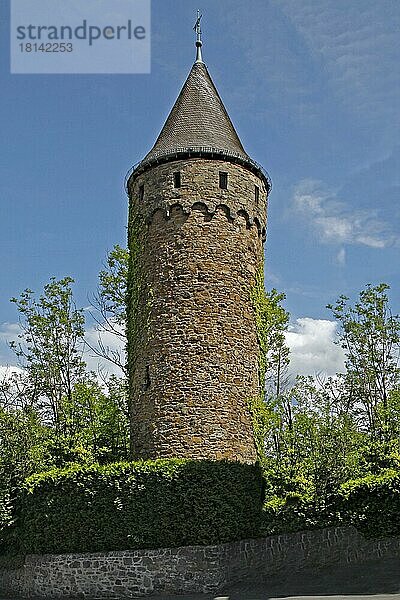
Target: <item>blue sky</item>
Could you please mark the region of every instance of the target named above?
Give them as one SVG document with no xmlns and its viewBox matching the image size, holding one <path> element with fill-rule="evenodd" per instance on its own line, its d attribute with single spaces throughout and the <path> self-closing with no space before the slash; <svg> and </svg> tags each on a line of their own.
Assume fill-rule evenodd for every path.
<svg viewBox="0 0 400 600">
<path fill-rule="evenodd" d="M 203 12 L 204 58 L 247 152 L 267 169 L 273 181 L 266 251 L 267 287 L 276 287 L 287 294 L 286 306 L 292 314 L 291 332 L 301 353 L 314 352 L 314 357 L 340 364 L 340 356 L 329 345 L 334 334 L 325 305 L 343 293 L 352 297 L 367 283 L 388 282 L 392 288 L 392 307 L 399 311 L 400 218 L 399 189 L 400 4 L 395 0 L 213 0 L 152 0 L 152 67 L 150 75 L 10 75 L 9 70 L 9 13 L 7 2 L 1 2 L 0 105 L 2 140 L 0 226 L 1 285 L 0 320 L 0 365 L 9 359 L 4 343 L 18 318 L 8 299 L 27 287 L 39 291 L 50 277 L 73 276 L 78 305 L 86 306 L 107 252 L 116 243 L 125 244 L 127 201 L 122 184 L 127 170 L 144 156 L 154 142 L 195 58 L 192 26 L 198 6 Z"/>
</svg>

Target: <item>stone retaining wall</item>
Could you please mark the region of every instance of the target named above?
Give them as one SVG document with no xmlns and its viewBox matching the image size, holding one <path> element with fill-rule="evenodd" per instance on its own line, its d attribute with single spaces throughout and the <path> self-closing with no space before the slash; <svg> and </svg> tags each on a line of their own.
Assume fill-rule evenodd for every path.
<svg viewBox="0 0 400 600">
<path fill-rule="evenodd" d="M 358 563 L 381 557 L 396 557 L 400 555 L 400 538 L 368 540 L 351 528 L 334 528 L 248 540 L 215 546 L 198 546 L 167 549 L 85 554 L 26 556 L 24 565 L 16 569 L 0 569 L 0 594 L 4 597 L 69 598 L 89 596 L 101 599 L 132 598 L 160 593 L 220 592 L 224 586 L 242 581 L 247 578 L 260 579 L 288 570 L 292 571 L 307 568 L 318 568 L 335 564 Z"/>
</svg>

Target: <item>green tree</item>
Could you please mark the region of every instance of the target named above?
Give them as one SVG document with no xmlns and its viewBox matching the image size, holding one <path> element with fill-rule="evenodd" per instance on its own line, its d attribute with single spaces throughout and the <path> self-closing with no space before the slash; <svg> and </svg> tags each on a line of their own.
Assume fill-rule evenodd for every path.
<svg viewBox="0 0 400 600">
<path fill-rule="evenodd" d="M 274 288 L 270 291 L 266 291 L 264 284 L 264 276 L 262 268 L 256 275 L 256 284 L 252 292 L 252 299 L 255 310 L 258 342 L 260 350 L 259 369 L 260 386 L 263 393 L 267 391 L 278 397 L 281 392 L 289 361 L 289 350 L 285 342 L 285 332 L 288 326 L 289 314 L 281 304 L 285 298 L 285 294 L 277 292 Z"/>
<path fill-rule="evenodd" d="M 71 400 L 64 397 L 63 414 L 67 422 L 65 429 L 69 432 L 68 446 L 70 455 L 65 462 L 69 461 L 82 463 L 99 462 L 101 463 L 127 459 L 129 455 L 129 422 L 121 395 L 121 391 L 118 379 L 112 376 L 108 382 L 108 388 L 101 387 L 95 379 L 89 377 L 85 380 L 75 384 Z"/>
<path fill-rule="evenodd" d="M 346 481 L 370 474 L 379 474 L 386 468 L 398 469 L 400 462 L 400 400 L 399 371 L 400 319 L 391 312 L 387 295 L 388 285 L 382 284 L 374 287 L 369 284 L 360 294 L 359 299 L 352 307 L 347 297 L 341 296 L 334 307 L 330 306 L 340 325 L 339 341 L 346 354 L 346 372 L 327 379 L 307 377 L 298 377 L 294 386 L 288 389 L 269 404 L 270 414 L 265 439 L 265 466 L 271 499 L 266 508 L 272 523 L 269 530 L 274 531 L 320 525 L 334 524 L 341 516 L 340 488 Z"/>
<path fill-rule="evenodd" d="M 21 361 L 23 373 L 3 382 L 3 397 L 8 399 L 15 408 L 16 400 L 25 395 L 25 406 L 30 406 L 41 414 L 42 426 L 49 426 L 49 435 L 46 443 L 49 456 L 59 467 L 68 462 L 92 462 L 126 458 L 128 423 L 124 380 L 112 377 L 101 387 L 92 374 L 87 373 L 83 355 L 85 330 L 82 310 L 76 308 L 71 289 L 72 279 L 67 277 L 59 281 L 53 279 L 44 288 L 43 294 L 36 299 L 32 290 L 25 290 L 19 299 L 13 299 L 20 313 L 21 329 L 20 342 L 11 344 Z M 119 293 L 116 289 L 113 296 L 112 286 L 120 276 L 107 278 L 103 271 L 102 279 L 109 298 L 113 298 L 114 306 L 123 299 L 117 300 Z M 19 376 L 24 381 L 21 387 Z"/>
<path fill-rule="evenodd" d="M 35 472 L 74 463 L 85 464 L 123 460 L 129 457 L 129 422 L 126 405 L 126 381 L 111 375 L 102 386 L 87 369 L 84 359 L 84 318 L 82 310 L 76 307 L 72 293 L 72 278 L 66 277 L 60 280 L 52 278 L 38 297 L 28 289 L 12 301 L 19 311 L 21 332 L 18 341 L 10 343 L 20 362 L 21 369 L 15 373 L 7 373 L 0 382 L 0 546 L 13 520 L 14 505 L 24 479 Z M 116 310 L 118 302 L 122 303 L 122 296 L 112 295 L 112 279 L 102 274 L 105 293 Z M 119 323 L 123 323 L 123 307 L 120 303 Z"/>
<path fill-rule="evenodd" d="M 46 441 L 47 433 L 46 428 L 42 426 L 39 415 L 30 407 L 20 408 L 6 408 L 0 407 L 0 554 L 4 537 L 13 521 L 13 507 L 20 488 L 25 478 L 34 472 L 48 467 L 49 463 L 46 453 Z"/>
<path fill-rule="evenodd" d="M 17 298 L 11 300 L 16 305 L 20 315 L 20 327 L 19 342 L 11 342 L 11 347 L 15 352 L 26 375 L 28 383 L 26 393 L 31 395 L 35 402 L 35 406 L 40 410 L 47 423 L 55 427 L 56 431 L 65 433 L 66 418 L 63 414 L 64 398 L 72 402 L 74 385 L 85 377 L 85 362 L 82 357 L 84 346 L 84 317 L 81 309 L 77 309 L 73 297 L 71 286 L 73 279 L 66 277 L 58 281 L 53 277 L 45 287 L 43 294 L 36 298 L 31 290 L 27 289 Z"/>
<path fill-rule="evenodd" d="M 98 358 L 104 359 L 119 369 L 122 376 L 110 375 L 101 371 L 104 384 L 107 388 L 109 398 L 114 402 L 123 423 L 127 423 L 129 419 L 128 396 L 127 339 L 127 292 L 129 257 L 129 250 L 116 244 L 108 254 L 104 269 L 100 270 L 98 290 L 92 302 L 94 311 L 92 315 L 97 325 L 98 341 L 96 346 L 90 345 L 91 349 Z M 110 339 L 115 342 L 112 346 L 105 341 Z"/>
<path fill-rule="evenodd" d="M 259 347 L 259 366 L 258 370 L 260 389 L 260 396 L 249 399 L 249 404 L 252 415 L 254 432 L 258 455 L 261 461 L 265 461 L 265 451 L 268 437 L 273 429 L 276 421 L 276 415 L 274 411 L 275 404 L 281 396 L 283 387 L 286 382 L 286 375 L 289 362 L 289 351 L 285 342 L 285 332 L 288 325 L 289 315 L 281 304 L 286 296 L 274 289 L 269 292 L 265 290 L 263 269 L 261 267 L 256 276 L 256 283 L 251 293 L 251 297 L 255 313 L 257 336 Z"/>
<path fill-rule="evenodd" d="M 346 359 L 345 365 L 346 369 L 345 384 L 350 404 L 354 412 L 359 414 L 360 425 L 372 434 L 373 439 L 387 443 L 391 435 L 390 414 L 390 394 L 399 386 L 400 372 L 398 364 L 400 344 L 400 317 L 391 313 L 387 292 L 390 287 L 383 283 L 376 286 L 368 285 L 360 293 L 358 301 L 352 307 L 347 296 L 340 296 L 335 305 L 328 305 L 340 325 L 339 343 L 345 351 Z"/>
<path fill-rule="evenodd" d="M 127 286 L 129 255 L 129 251 L 116 244 L 107 256 L 105 267 L 99 274 L 99 283 L 98 290 L 92 301 L 94 311 L 92 315 L 97 325 L 98 337 L 97 346 L 90 346 L 95 355 L 108 361 L 120 369 L 124 377 L 127 377 L 126 352 L 127 338 L 126 334 L 127 320 Z M 104 340 L 111 337 L 123 349 L 113 348 Z"/>
<path fill-rule="evenodd" d="M 336 493 L 339 485 L 352 475 L 357 467 L 357 454 L 361 438 L 351 414 L 343 411 L 336 397 L 332 395 L 332 387 L 336 387 L 337 383 L 332 378 L 323 383 L 315 381 L 312 377 L 298 377 L 294 386 L 286 391 L 273 407 L 275 419 L 271 423 L 268 440 L 268 458 L 280 492 L 295 491 L 301 493 L 304 485 L 312 496 L 326 502 L 329 496 Z M 287 405 L 292 406 L 288 412 Z"/>
</svg>

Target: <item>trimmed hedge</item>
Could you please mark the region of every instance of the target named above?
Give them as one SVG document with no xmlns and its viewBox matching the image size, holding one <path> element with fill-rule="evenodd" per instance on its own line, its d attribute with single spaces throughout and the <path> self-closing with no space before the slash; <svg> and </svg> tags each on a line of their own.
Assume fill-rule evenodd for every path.
<svg viewBox="0 0 400 600">
<path fill-rule="evenodd" d="M 389 469 L 378 475 L 370 475 L 363 478 L 348 481 L 340 487 L 343 500 L 343 511 L 345 520 L 353 525 L 367 537 L 387 537 L 400 535 L 400 470 Z"/>
<path fill-rule="evenodd" d="M 222 461 L 201 461 L 169 459 L 84 467 L 80 466 L 33 475 L 26 482 L 17 511 L 17 527 L 21 551 L 25 553 L 55 553 L 88 552 L 214 544 L 259 536 L 263 499 L 262 471 L 256 466 Z"/>
</svg>

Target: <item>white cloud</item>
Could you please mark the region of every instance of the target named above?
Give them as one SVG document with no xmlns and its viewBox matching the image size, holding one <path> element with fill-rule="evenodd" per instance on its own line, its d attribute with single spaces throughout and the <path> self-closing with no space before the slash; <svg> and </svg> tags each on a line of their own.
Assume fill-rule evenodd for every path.
<svg viewBox="0 0 400 600">
<path fill-rule="evenodd" d="M 334 343 L 337 330 L 337 325 L 334 321 L 308 318 L 304 317 L 298 319 L 290 325 L 286 335 L 286 341 L 290 349 L 290 373 L 294 376 L 298 374 L 303 375 L 307 375 L 324 374 L 328 376 L 332 376 L 338 372 L 344 372 L 344 353 L 340 346 Z"/>
<path fill-rule="evenodd" d="M 302 216 L 314 229 L 323 242 L 335 244 L 357 244 L 379 249 L 392 245 L 397 241 L 394 235 L 390 232 L 387 224 L 382 220 L 378 218 L 378 213 L 376 209 L 366 210 L 352 210 L 332 192 L 325 189 L 320 181 L 307 179 L 301 181 L 296 185 L 293 196 L 293 208 L 296 213 Z M 344 260 L 344 253 L 337 257 L 339 262 Z"/>
</svg>

